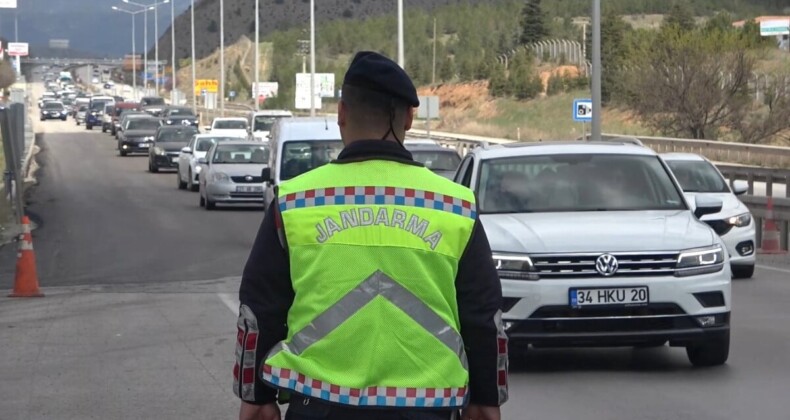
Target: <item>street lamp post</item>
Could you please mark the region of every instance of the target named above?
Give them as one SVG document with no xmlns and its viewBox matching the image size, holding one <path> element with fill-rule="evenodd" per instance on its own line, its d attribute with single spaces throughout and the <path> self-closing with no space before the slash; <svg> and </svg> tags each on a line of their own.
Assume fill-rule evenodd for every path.
<svg viewBox="0 0 790 420">
<path fill-rule="evenodd" d="M 404 50 L 404 36 L 403 19 L 404 21 L 403 12 L 403 0 L 398 0 L 397 6 L 398 10 L 398 63 L 403 69 L 405 65 Z"/>
<path fill-rule="evenodd" d="M 155 82 L 156 94 L 158 97 L 159 91 L 159 80 L 158 76 L 159 70 L 158 47 L 159 36 L 158 29 L 158 6 L 168 3 L 172 0 L 165 0 L 148 4 L 143 4 L 129 0 L 123 0 L 124 3 L 135 5 L 140 7 L 144 7 L 148 10 L 154 10 L 155 30 L 156 35 L 155 48 L 155 60 L 157 69 L 155 77 Z M 146 56 L 145 73 L 147 74 L 148 69 L 147 58 L 147 13 L 145 14 L 146 22 L 145 24 L 146 28 Z"/>
<path fill-rule="evenodd" d="M 136 76 L 137 69 L 136 64 L 136 27 L 135 18 L 137 14 L 147 12 L 148 8 L 136 11 L 131 11 L 120 8 L 116 6 L 112 6 L 113 10 L 125 13 L 130 14 L 132 18 L 132 65 L 133 87 L 133 95 L 136 101 L 138 98 L 138 94 Z"/>
<path fill-rule="evenodd" d="M 194 0 L 191 0 L 191 59 L 192 81 L 193 105 L 193 113 L 197 116 L 197 94 L 194 87 L 196 82 L 195 51 L 195 25 L 194 4 Z"/>
<path fill-rule="evenodd" d="M 171 1 L 171 72 L 172 77 L 171 98 L 171 103 L 175 105 L 179 105 L 176 103 L 177 89 L 176 61 L 175 44 L 175 22 L 174 18 L 175 14 L 175 10 L 174 6 L 175 0 Z"/>
<path fill-rule="evenodd" d="M 311 68 L 310 83 L 310 116 L 314 118 L 316 114 L 315 105 L 315 4 L 314 0 L 310 0 L 310 7 L 311 8 L 310 15 L 310 64 Z"/>
<path fill-rule="evenodd" d="M 225 70 L 224 47 L 224 0 L 220 0 L 220 106 L 221 114 L 224 118 L 225 114 Z"/>
<path fill-rule="evenodd" d="M 253 93 L 255 104 L 255 109 L 256 111 L 260 109 L 259 96 L 258 90 L 260 85 L 259 76 L 260 55 L 259 38 L 259 0 L 255 0 L 255 68 L 255 77 L 254 75 L 255 87 L 252 93 Z"/>
<path fill-rule="evenodd" d="M 593 110 L 591 126 L 591 139 L 594 141 L 600 141 L 602 128 L 601 123 L 601 116 L 602 112 L 601 103 L 601 78 L 602 74 L 601 53 L 601 4 L 600 0 L 593 0 L 592 9 L 592 102 Z"/>
</svg>

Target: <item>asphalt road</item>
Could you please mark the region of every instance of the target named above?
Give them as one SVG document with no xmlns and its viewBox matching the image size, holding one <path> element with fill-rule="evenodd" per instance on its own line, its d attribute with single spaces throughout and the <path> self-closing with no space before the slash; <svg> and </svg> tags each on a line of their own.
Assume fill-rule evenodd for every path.
<svg viewBox="0 0 790 420">
<path fill-rule="evenodd" d="M 263 213 L 257 209 L 208 211 L 199 208 L 197 194 L 176 189 L 175 174 L 147 174 L 145 157 L 118 158 L 112 138 L 98 131 L 88 132 L 69 122 L 47 121 L 42 144 L 40 183 L 31 196 L 30 209 L 40 224 L 34 235 L 41 284 L 49 297 L 34 301 L 0 299 L 0 341 L 9 354 L 39 349 L 35 360 L 0 355 L 0 382 L 0 403 L 0 419 L 154 418 L 233 418 L 236 401 L 230 391 L 235 315 L 235 288 Z M 682 349 L 541 349 L 511 360 L 510 400 L 503 408 L 504 419 L 682 419 L 705 420 L 740 419 L 789 419 L 790 356 L 790 270 L 775 259 L 760 267 L 752 280 L 734 282 L 732 350 L 728 365 L 707 369 L 692 369 Z M 10 288 L 15 250 L 7 247 L 0 249 L 0 287 Z M 124 380 L 95 380 L 103 370 Z M 132 360 L 119 366 L 119 358 Z"/>
</svg>

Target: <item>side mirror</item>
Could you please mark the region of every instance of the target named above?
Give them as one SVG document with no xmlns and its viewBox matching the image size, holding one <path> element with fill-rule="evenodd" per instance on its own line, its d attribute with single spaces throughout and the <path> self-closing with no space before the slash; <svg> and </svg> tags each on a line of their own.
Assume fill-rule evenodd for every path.
<svg viewBox="0 0 790 420">
<path fill-rule="evenodd" d="M 271 174 L 271 168 L 267 167 L 266 167 L 262 169 L 262 171 L 261 176 L 264 182 L 272 184 L 273 182 Z"/>
<path fill-rule="evenodd" d="M 198 164 L 209 165 L 209 164 L 206 158 L 204 158 L 202 157 L 197 160 Z"/>
<path fill-rule="evenodd" d="M 185 147 L 181 149 L 181 152 L 187 154 L 192 154 L 192 152 L 191 148 L 187 147 Z"/>
<path fill-rule="evenodd" d="M 270 140 L 272 139 L 272 137 L 271 133 L 270 133 L 266 135 L 266 138 Z"/>
<path fill-rule="evenodd" d="M 748 182 L 741 180 L 735 180 L 732 185 L 732 189 L 734 194 L 737 195 L 742 195 L 748 192 Z"/>
<path fill-rule="evenodd" d="M 723 204 L 721 200 L 718 199 L 708 198 L 700 196 L 696 196 L 695 201 L 696 207 L 694 211 L 694 214 L 698 219 L 705 215 L 719 213 L 722 209 Z"/>
</svg>

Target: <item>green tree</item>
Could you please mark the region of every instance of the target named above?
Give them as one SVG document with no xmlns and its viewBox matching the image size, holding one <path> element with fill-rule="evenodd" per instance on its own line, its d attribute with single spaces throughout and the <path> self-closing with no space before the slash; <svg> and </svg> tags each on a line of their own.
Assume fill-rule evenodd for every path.
<svg viewBox="0 0 790 420">
<path fill-rule="evenodd" d="M 520 52 L 514 56 L 509 77 L 509 81 L 513 94 L 519 99 L 531 99 L 539 95 L 542 90 L 542 83 L 535 73 L 533 60 L 526 52 Z"/>
<path fill-rule="evenodd" d="M 521 32 L 519 40 L 521 44 L 531 44 L 545 39 L 548 35 L 548 30 L 546 24 L 546 17 L 541 8 L 541 0 L 526 0 L 522 10 L 521 23 Z"/>
<path fill-rule="evenodd" d="M 662 26 L 667 27 L 674 26 L 682 30 L 687 31 L 694 29 L 696 25 L 694 18 L 694 13 L 690 5 L 687 1 L 679 0 L 674 2 L 670 9 L 669 14 L 665 16 Z"/>
<path fill-rule="evenodd" d="M 726 11 L 721 12 L 717 13 L 713 16 L 706 22 L 704 27 L 706 31 L 711 32 L 715 31 L 724 32 L 728 32 L 733 30 L 733 17 L 730 13 Z"/>
<path fill-rule="evenodd" d="M 504 64 L 497 63 L 493 68 L 491 72 L 491 76 L 489 80 L 489 95 L 496 97 L 501 97 L 509 95 L 510 91 L 506 71 Z"/>
</svg>

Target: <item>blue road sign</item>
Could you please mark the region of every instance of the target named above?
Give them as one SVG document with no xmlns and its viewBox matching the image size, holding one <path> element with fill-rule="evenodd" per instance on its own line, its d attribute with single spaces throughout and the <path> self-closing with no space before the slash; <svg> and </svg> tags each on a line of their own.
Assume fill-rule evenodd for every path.
<svg viewBox="0 0 790 420">
<path fill-rule="evenodd" d="M 576 122 L 592 122 L 592 115 L 593 111 L 592 106 L 592 99 L 575 99 L 573 103 L 573 120 Z"/>
</svg>

